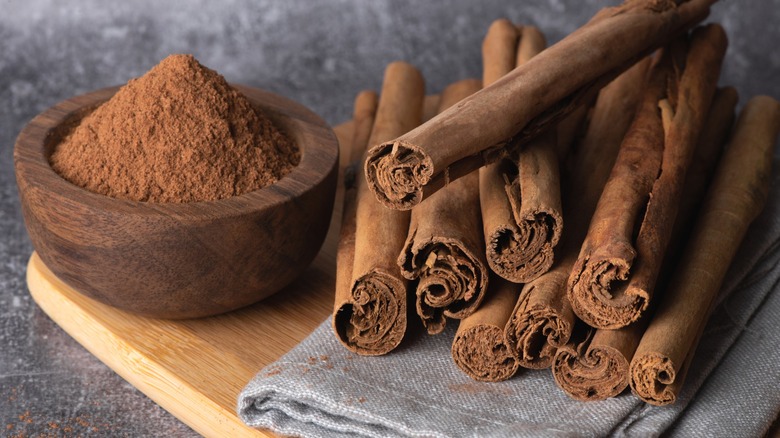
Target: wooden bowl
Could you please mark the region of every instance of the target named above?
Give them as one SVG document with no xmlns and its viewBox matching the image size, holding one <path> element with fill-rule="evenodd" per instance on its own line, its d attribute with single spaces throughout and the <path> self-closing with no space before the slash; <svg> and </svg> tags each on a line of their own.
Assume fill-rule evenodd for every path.
<svg viewBox="0 0 780 438">
<path fill-rule="evenodd" d="M 238 196 L 215 201 L 184 203 L 151 203 L 122 200 L 91 192 L 66 181 L 50 167 L 49 158 L 56 145 L 82 117 L 114 94 L 119 88 L 104 89 L 72 98 L 53 106 L 36 117 L 24 128 L 17 139 L 14 153 L 15 169 L 25 223 L 33 245 L 43 261 L 60 279 L 87 296 L 125 310 L 151 317 L 174 318 L 200 317 L 225 312 L 251 304 L 278 291 L 298 277 L 311 262 L 322 244 L 329 224 L 335 192 L 339 146 L 333 132 L 322 119 L 301 105 L 268 92 L 241 86 L 236 86 L 255 106 L 259 108 L 298 145 L 302 153 L 300 164 L 275 184 Z"/>
</svg>

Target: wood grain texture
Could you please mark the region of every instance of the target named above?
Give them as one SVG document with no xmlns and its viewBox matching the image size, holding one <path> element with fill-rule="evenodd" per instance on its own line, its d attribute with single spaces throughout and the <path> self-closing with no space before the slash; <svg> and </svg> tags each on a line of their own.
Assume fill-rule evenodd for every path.
<svg viewBox="0 0 780 438">
<path fill-rule="evenodd" d="M 316 115 L 297 103 L 264 91 L 241 86 L 235 86 L 302 148 L 301 163 L 276 184 L 243 195 L 217 201 L 176 204 L 148 203 L 121 200 L 93 193 L 69 183 L 52 170 L 47 159 L 59 140 L 85 113 L 114 94 L 118 88 L 105 89 L 66 100 L 45 111 L 31 121 L 19 135 L 14 152 L 15 168 L 25 222 L 35 248 L 46 265 L 64 282 L 90 297 L 126 310 L 153 317 L 186 318 L 218 314 L 249 305 L 278 291 L 298 277 L 319 250 L 326 232 L 334 197 L 338 164 L 337 141 L 331 129 Z"/>
<path fill-rule="evenodd" d="M 204 318 L 178 321 L 147 318 L 126 312 L 85 297 L 56 277 L 35 253 L 30 260 L 27 273 L 28 286 L 35 301 L 55 322 L 105 364 L 165 409 L 204 436 L 224 437 L 273 436 L 270 432 L 256 430 L 244 425 L 235 414 L 238 394 L 262 367 L 274 361 L 302 340 L 330 313 L 333 293 L 334 238 L 302 277 L 282 293 L 254 305 L 226 314 Z"/>
</svg>

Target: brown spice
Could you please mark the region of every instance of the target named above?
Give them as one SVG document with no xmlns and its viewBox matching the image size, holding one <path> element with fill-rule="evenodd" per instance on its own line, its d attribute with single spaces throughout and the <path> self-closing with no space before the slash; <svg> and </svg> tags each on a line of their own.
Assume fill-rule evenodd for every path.
<svg viewBox="0 0 780 438">
<path fill-rule="evenodd" d="M 130 81 L 111 98 L 88 115 L 57 147 L 51 157 L 52 168 L 69 181 L 94 192 L 122 199 L 153 202 L 191 202 L 221 199 L 256 190 L 273 183 L 289 172 L 300 161 L 300 150 L 241 94 L 230 86 L 221 75 L 203 66 L 192 55 L 171 55 L 141 77 Z"/>
<path fill-rule="evenodd" d="M 33 419 L 32 418 L 29 410 L 28 410 L 23 413 L 23 414 L 18 416 L 19 420 L 23 421 L 28 424 L 32 424 L 33 423 Z"/>
</svg>

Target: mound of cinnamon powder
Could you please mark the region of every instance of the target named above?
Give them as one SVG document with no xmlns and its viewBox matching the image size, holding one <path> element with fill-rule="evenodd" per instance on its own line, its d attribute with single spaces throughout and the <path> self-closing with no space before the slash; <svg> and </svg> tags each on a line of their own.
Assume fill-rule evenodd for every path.
<svg viewBox="0 0 780 438">
<path fill-rule="evenodd" d="M 117 198 L 153 202 L 191 202 L 221 199 L 242 194 L 272 184 L 290 171 L 300 160 L 300 152 L 296 145 L 276 128 L 268 118 L 252 106 L 246 98 L 230 86 L 221 75 L 203 66 L 192 55 L 171 55 L 141 77 L 130 81 L 109 100 L 90 113 L 56 148 L 50 159 L 53 169 L 67 180 L 91 191 Z"/>
</svg>

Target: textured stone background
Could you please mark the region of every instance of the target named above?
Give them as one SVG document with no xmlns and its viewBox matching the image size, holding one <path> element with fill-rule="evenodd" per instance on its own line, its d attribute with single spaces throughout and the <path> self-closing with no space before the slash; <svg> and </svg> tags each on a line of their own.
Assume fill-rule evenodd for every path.
<svg viewBox="0 0 780 438">
<path fill-rule="evenodd" d="M 504 17 L 541 27 L 553 43 L 586 21 L 601 6 L 614 4 L 617 0 L 473 1 L 281 0 L 175 1 L 124 1 L 0 0 L 0 435 L 61 433 L 67 427 L 76 435 L 147 436 L 187 436 L 195 434 L 99 362 L 61 330 L 29 299 L 24 280 L 25 265 L 32 249 L 22 223 L 12 168 L 12 142 L 24 124 L 40 111 L 65 98 L 97 88 L 120 84 L 143 73 L 169 53 L 193 53 L 202 63 L 223 73 L 228 80 L 264 88 L 294 99 L 312 108 L 329 122 L 337 123 L 348 119 L 354 94 L 362 88 L 379 88 L 384 65 L 399 58 L 414 63 L 424 72 L 431 93 L 460 78 L 481 76 L 480 43 L 491 20 Z M 737 86 L 743 101 L 760 92 L 780 99 L 780 0 L 743 1 L 723 0 L 714 7 L 712 19 L 726 26 L 731 42 L 721 82 Z"/>
</svg>

